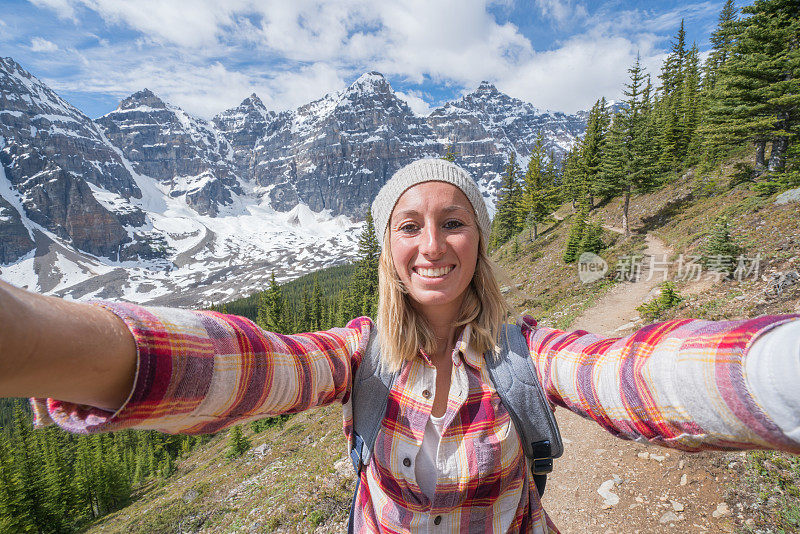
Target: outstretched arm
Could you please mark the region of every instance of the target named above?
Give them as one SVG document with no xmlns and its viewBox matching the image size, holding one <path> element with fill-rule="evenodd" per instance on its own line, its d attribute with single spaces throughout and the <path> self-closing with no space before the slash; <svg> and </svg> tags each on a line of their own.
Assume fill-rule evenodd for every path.
<svg viewBox="0 0 800 534">
<path fill-rule="evenodd" d="M 549 328 L 532 328 L 527 331 L 528 343 L 542 384 L 550 400 L 598 423 L 611 433 L 623 438 L 656 443 L 685 450 L 766 448 L 800 453 L 800 439 L 788 418 L 780 418 L 780 402 L 793 411 L 800 401 L 796 385 L 800 377 L 782 381 L 785 391 L 776 392 L 777 402 L 765 397 L 754 384 L 764 381 L 753 376 L 753 362 L 747 363 L 753 344 L 778 327 L 800 320 L 800 314 L 731 321 L 678 320 L 649 325 L 626 337 L 605 338 L 582 331 L 566 332 Z M 799 356 L 797 349 L 761 358 L 757 366 L 768 376 L 782 369 L 796 370 L 798 365 L 786 365 Z"/>
<path fill-rule="evenodd" d="M 0 395 L 31 396 L 38 426 L 54 423 L 69 431 L 84 433 L 117 430 L 127 428 L 153 429 L 173 433 L 212 433 L 240 422 L 285 413 L 293 413 L 348 398 L 352 368 L 358 364 L 373 323 L 366 318 L 355 319 L 346 327 L 308 334 L 282 335 L 264 331 L 247 318 L 213 312 L 141 306 L 124 303 L 98 302 L 82 305 L 39 296 L 4 286 L 0 304 L 10 303 L 22 320 L 17 319 L 0 334 L 0 355 L 5 360 L 0 371 L 25 364 L 0 380 Z M 109 362 L 120 357 L 117 341 L 126 346 L 132 359 Z M 126 375 L 127 380 L 116 380 L 118 374 Z"/>
<path fill-rule="evenodd" d="M 133 337 L 123 322 L 113 314 L 99 307 L 40 295 L 17 288 L 0 281 L 0 397 L 28 397 L 47 396 L 78 404 L 86 404 L 113 411 L 121 406 L 131 390 L 136 370 L 136 348 Z"/>
</svg>

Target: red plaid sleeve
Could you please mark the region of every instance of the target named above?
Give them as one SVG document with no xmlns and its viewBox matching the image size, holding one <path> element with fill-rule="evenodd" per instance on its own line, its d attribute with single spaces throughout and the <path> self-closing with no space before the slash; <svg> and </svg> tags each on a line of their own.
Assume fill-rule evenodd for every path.
<svg viewBox="0 0 800 534">
<path fill-rule="evenodd" d="M 800 443 L 787 436 L 761 408 L 748 388 L 743 365 L 748 348 L 757 337 L 777 325 L 800 318 L 797 314 L 736 321 L 677 320 L 649 325 L 626 337 L 605 338 L 582 331 L 565 332 L 550 328 L 536 328 L 535 322 L 530 322 L 526 334 L 541 382 L 550 400 L 598 423 L 611 433 L 626 439 L 651 442 L 684 450 L 768 448 L 800 453 Z"/>
<path fill-rule="evenodd" d="M 215 432 L 237 423 L 283 413 L 292 413 L 337 401 L 345 401 L 350 388 L 352 368 L 360 362 L 360 345 L 368 339 L 372 324 L 368 318 L 355 319 L 346 327 L 322 332 L 292 335 L 280 335 L 264 331 L 246 318 L 213 312 L 144 307 L 130 304 L 96 303 L 119 316 L 126 324 L 136 340 L 138 364 L 133 390 L 122 407 L 115 413 L 51 399 L 32 399 L 39 426 L 54 422 L 68 431 L 84 433 L 116 430 L 126 428 L 154 429 L 166 432 L 195 434 Z"/>
</svg>

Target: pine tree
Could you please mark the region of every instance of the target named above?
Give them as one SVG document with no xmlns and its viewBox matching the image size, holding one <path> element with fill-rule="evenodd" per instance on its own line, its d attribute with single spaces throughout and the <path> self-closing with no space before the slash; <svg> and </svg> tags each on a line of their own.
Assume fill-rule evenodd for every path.
<svg viewBox="0 0 800 534">
<path fill-rule="evenodd" d="M 449 144 L 446 149 L 445 155 L 441 158 L 447 161 L 454 162 L 456 158 L 456 153 L 454 150 L 454 148 L 453 144 Z"/>
<path fill-rule="evenodd" d="M 306 285 L 303 285 L 301 295 L 299 319 L 294 330 L 300 332 L 313 331 L 312 320 L 312 305 L 310 296 Z"/>
<path fill-rule="evenodd" d="M 584 252 L 589 252 L 598 253 L 606 247 L 606 246 L 602 239 L 603 233 L 602 226 L 596 222 L 587 222 L 584 228 L 582 237 L 578 245 L 577 258 Z"/>
<path fill-rule="evenodd" d="M 737 11 L 733 0 L 726 0 L 720 13 L 717 27 L 710 36 L 711 50 L 704 65 L 703 90 L 709 92 L 714 89 L 719 69 L 725 63 L 731 52 L 734 41 L 734 31 L 732 31 L 732 23 L 737 19 Z"/>
<path fill-rule="evenodd" d="M 671 50 L 664 62 L 661 74 L 661 95 L 659 101 L 658 111 L 660 122 L 660 129 L 661 165 L 665 168 L 673 171 L 678 169 L 683 159 L 684 153 L 683 146 L 686 135 L 682 118 L 683 113 L 684 96 L 685 64 L 687 55 L 684 24 L 682 19 L 679 30 L 672 44 Z M 637 55 L 637 66 L 639 60 Z"/>
<path fill-rule="evenodd" d="M 516 154 L 512 151 L 507 164 L 498 196 L 497 211 L 492 226 L 492 235 L 490 239 L 490 244 L 494 249 L 506 242 L 522 229 L 522 219 L 520 215 L 520 207 L 522 194 L 519 179 L 520 170 L 516 162 Z"/>
<path fill-rule="evenodd" d="M 4 433 L 0 432 L 0 532 L 17 533 L 35 533 L 40 531 L 32 515 L 30 503 L 25 502 L 24 486 L 18 471 L 14 464 L 14 459 L 11 453 L 8 441 Z"/>
<path fill-rule="evenodd" d="M 636 191 L 645 191 L 657 185 L 658 167 L 653 150 L 654 141 L 652 134 L 649 99 L 650 84 L 638 57 L 635 62 L 628 70 L 630 82 L 626 84 L 624 93 L 626 97 L 624 108 L 614 116 L 609 135 L 609 139 L 602 165 L 601 176 L 605 188 L 624 195 L 622 225 L 626 235 L 630 235 L 628 212 L 632 193 Z"/>
<path fill-rule="evenodd" d="M 735 268 L 737 264 L 736 258 L 741 254 L 742 250 L 741 246 L 734 240 L 731 234 L 727 217 L 721 216 L 716 219 L 712 228 L 708 235 L 708 240 L 703 250 L 703 262 L 713 270 L 730 274 Z"/>
<path fill-rule="evenodd" d="M 544 136 L 540 131 L 534 144 L 524 179 L 524 185 L 521 206 L 526 221 L 533 225 L 534 239 L 538 239 L 538 225 L 544 222 L 557 207 L 558 193 L 558 187 L 555 181 L 555 175 L 551 162 L 545 154 L 544 147 Z"/>
<path fill-rule="evenodd" d="M 249 439 L 243 435 L 242 430 L 240 425 L 233 426 L 229 432 L 228 449 L 226 452 L 226 458 L 231 459 L 238 458 L 248 450 L 250 449 L 251 443 Z"/>
<path fill-rule="evenodd" d="M 563 258 L 564 263 L 572 263 L 577 259 L 580 253 L 580 247 L 586 225 L 587 217 L 587 206 L 583 205 L 580 209 L 574 216 L 570 229 Z"/>
<path fill-rule="evenodd" d="M 682 162 L 691 154 L 698 154 L 700 150 L 697 129 L 699 124 L 701 111 L 700 92 L 701 80 L 700 76 L 699 53 L 697 46 L 693 45 L 686 56 L 680 116 L 682 136 L 679 145 L 679 156 Z"/>
<path fill-rule="evenodd" d="M 318 276 L 315 275 L 314 280 L 311 297 L 311 303 L 312 309 L 311 314 L 312 324 L 310 328 L 311 330 L 318 331 L 323 329 L 323 306 Z"/>
<path fill-rule="evenodd" d="M 56 521 L 53 526 L 56 531 L 68 530 L 69 523 L 75 514 L 75 496 L 65 451 L 65 444 L 60 431 L 53 427 L 49 427 L 39 432 L 43 439 L 45 450 L 44 482 L 47 496 L 46 500 L 50 516 Z"/>
<path fill-rule="evenodd" d="M 31 518 L 39 531 L 48 530 L 54 520 L 48 512 L 46 504 L 46 486 L 41 467 L 44 463 L 42 452 L 37 437 L 33 435 L 31 421 L 19 405 L 15 405 L 13 422 L 15 438 L 15 449 L 14 459 L 22 486 L 23 503 L 29 508 L 26 515 Z"/>
<path fill-rule="evenodd" d="M 575 144 L 564 156 L 562 163 L 562 174 L 561 178 L 562 182 L 561 194 L 564 200 L 568 200 L 572 202 L 573 209 L 577 209 L 578 202 L 585 197 L 585 191 L 589 189 L 585 179 L 585 174 L 583 170 L 580 149 L 580 144 Z"/>
<path fill-rule="evenodd" d="M 725 62 L 719 67 L 708 113 L 708 124 L 704 131 L 712 152 L 724 152 L 746 140 L 751 141 L 756 148 L 756 166 L 761 169 L 766 165 L 765 156 L 766 143 L 771 144 L 768 168 L 773 171 L 783 170 L 786 165 L 786 156 L 792 143 L 800 132 L 800 48 L 797 44 L 797 37 L 800 33 L 800 5 L 794 0 L 757 0 L 754 4 L 743 8 L 742 13 L 749 16 L 728 24 L 733 45 Z"/>
<path fill-rule="evenodd" d="M 96 492 L 96 483 L 95 468 L 91 453 L 90 442 L 91 437 L 84 437 L 78 441 L 75 465 L 75 481 L 76 495 L 82 509 L 87 509 L 92 520 L 100 515 L 99 503 Z"/>
<path fill-rule="evenodd" d="M 594 195 L 613 196 L 613 190 L 609 191 L 604 188 L 604 183 L 599 179 L 603 159 L 605 152 L 611 119 L 605 98 L 600 98 L 593 106 L 589 114 L 586 132 L 580 146 L 580 167 L 583 174 L 582 181 L 582 189 L 581 193 L 587 202 L 590 210 L 594 208 Z"/>
<path fill-rule="evenodd" d="M 258 313 L 256 323 L 266 330 L 278 333 L 287 333 L 287 326 L 288 321 L 284 311 L 285 306 L 284 299 L 281 288 L 276 282 L 274 270 L 271 275 L 269 288 L 260 294 L 258 308 Z"/>
<path fill-rule="evenodd" d="M 374 223 L 371 214 L 368 209 L 365 219 L 365 224 L 358 241 L 358 258 L 355 271 L 349 287 L 345 294 L 342 309 L 342 321 L 346 322 L 358 316 L 370 316 L 374 317 L 377 310 L 378 286 L 378 267 L 380 252 L 380 245 L 376 237 Z"/>
</svg>

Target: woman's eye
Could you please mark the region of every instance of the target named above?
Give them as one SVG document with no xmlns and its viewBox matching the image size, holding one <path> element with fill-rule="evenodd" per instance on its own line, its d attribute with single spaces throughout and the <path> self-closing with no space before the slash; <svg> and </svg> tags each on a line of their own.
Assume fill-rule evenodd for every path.
<svg viewBox="0 0 800 534">
<path fill-rule="evenodd" d="M 399 228 L 400 231 L 406 233 L 412 233 L 417 231 L 418 229 L 417 225 L 409 223 L 402 225 Z"/>
<path fill-rule="evenodd" d="M 464 226 L 464 224 L 460 221 L 456 220 L 452 220 L 445 223 L 444 227 L 448 229 L 453 229 L 458 228 Z"/>
</svg>

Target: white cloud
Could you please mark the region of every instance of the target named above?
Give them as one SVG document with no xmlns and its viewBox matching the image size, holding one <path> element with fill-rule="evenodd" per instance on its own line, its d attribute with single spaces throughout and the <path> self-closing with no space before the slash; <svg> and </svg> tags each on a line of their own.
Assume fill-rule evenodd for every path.
<svg viewBox="0 0 800 534">
<path fill-rule="evenodd" d="M 405 92 L 399 91 L 395 91 L 396 96 L 406 102 L 414 113 L 421 116 L 427 116 L 434 110 L 431 106 L 423 97 L 422 93 L 418 91 L 411 91 Z"/>
<path fill-rule="evenodd" d="M 378 70 L 392 79 L 423 85 L 446 85 L 454 92 L 474 89 L 481 80 L 494 81 L 500 89 L 540 107 L 566 111 L 588 108 L 600 95 L 618 99 L 637 50 L 651 73 L 657 73 L 663 58 L 664 32 L 673 33 L 680 19 L 699 20 L 718 8 L 709 2 L 683 5 L 667 13 L 636 9 L 620 9 L 617 3 L 596 8 L 582 0 L 536 0 L 533 9 L 558 25 L 579 29 L 547 51 L 537 51 L 514 23 L 499 23 L 488 8 L 508 4 L 511 0 L 341 0 L 333 3 L 320 0 L 193 0 L 121 2 L 117 0 L 32 0 L 39 6 L 54 10 L 61 18 L 77 18 L 92 9 L 108 24 L 134 29 L 138 36 L 133 40 L 110 42 L 95 34 L 98 44 L 71 51 L 78 72 L 70 79 L 59 79 L 59 86 L 72 90 L 105 92 L 122 97 L 146 86 L 190 112 L 208 118 L 256 91 L 270 109 L 290 109 L 339 89 L 365 71 Z M 431 110 L 424 92 L 408 90 L 399 94 L 417 113 L 426 114 Z M 69 51 L 69 43 L 56 40 Z"/>
<path fill-rule="evenodd" d="M 584 4 L 580 2 L 576 2 L 572 0 L 535 0 L 535 4 L 543 18 L 550 19 L 560 26 L 566 25 L 568 23 L 575 23 L 587 17 L 588 13 Z"/>
<path fill-rule="evenodd" d="M 497 82 L 498 88 L 513 96 L 533 103 L 539 107 L 570 112 L 588 108 L 601 96 L 618 100 L 622 94 L 622 88 L 627 78 L 626 68 L 635 60 L 637 50 L 641 50 L 645 65 L 652 50 L 646 43 L 635 43 L 621 37 L 595 37 L 581 36 L 567 42 L 556 50 L 540 53 L 518 69 Z"/>
<path fill-rule="evenodd" d="M 38 7 L 50 9 L 56 13 L 59 18 L 70 20 L 77 22 L 77 14 L 75 8 L 75 4 L 74 0 L 29 0 Z"/>
<path fill-rule="evenodd" d="M 439 2 L 431 3 L 414 0 L 408 0 L 402 3 L 384 5 L 380 11 L 387 37 L 387 45 L 376 63 L 378 70 L 390 75 L 398 75 L 415 82 L 421 82 L 426 75 L 436 82 L 452 83 L 473 86 L 483 79 L 492 79 L 511 68 L 533 52 L 528 39 L 521 34 L 516 26 L 510 23 L 498 24 L 486 9 L 486 3 L 480 0 L 464 0 L 457 2 Z"/>
<path fill-rule="evenodd" d="M 690 4 L 683 4 L 670 11 L 657 13 L 651 10 L 629 9 L 623 9 L 604 7 L 599 8 L 591 17 L 591 23 L 594 30 L 608 33 L 625 34 L 636 34 L 644 32 L 675 34 L 682 19 L 688 25 L 692 24 L 699 20 L 710 19 L 716 20 L 720 7 L 717 3 L 706 2 L 701 2 Z"/>
<path fill-rule="evenodd" d="M 101 48 L 97 47 L 83 52 L 72 50 L 74 64 L 81 65 L 80 74 L 67 79 L 46 80 L 56 91 L 89 92 L 114 95 L 121 100 L 132 93 L 147 87 L 166 101 L 182 108 L 191 114 L 207 119 L 226 109 L 237 105 L 254 91 L 269 109 L 278 110 L 292 109 L 318 98 L 329 92 L 345 88 L 345 80 L 336 69 L 325 63 L 316 63 L 291 71 L 275 72 L 265 75 L 256 70 L 233 70 L 218 62 L 208 63 L 201 58 L 174 54 L 168 49 L 155 49 L 144 54 L 133 45 L 112 45 Z"/>
<path fill-rule="evenodd" d="M 31 41 L 30 49 L 34 52 L 55 52 L 60 48 L 56 44 L 40 37 L 34 37 Z"/>
</svg>

